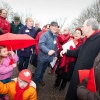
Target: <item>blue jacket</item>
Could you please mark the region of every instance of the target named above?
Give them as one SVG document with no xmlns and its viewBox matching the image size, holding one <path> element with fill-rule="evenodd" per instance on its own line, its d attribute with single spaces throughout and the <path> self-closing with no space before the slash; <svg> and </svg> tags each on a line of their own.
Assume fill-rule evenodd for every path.
<svg viewBox="0 0 100 100">
<path fill-rule="evenodd" d="M 56 55 L 57 47 L 55 40 L 56 42 L 56 34 L 53 34 L 50 30 L 41 35 L 39 42 L 39 49 L 38 60 L 47 61 L 51 62 L 52 60 L 53 62 L 53 57 L 58 56 Z M 48 53 L 50 50 L 54 50 L 55 52 L 55 54 L 54 54 L 50 56 L 49 57 Z"/>
<path fill-rule="evenodd" d="M 21 27 L 19 31 L 19 34 L 27 34 L 34 38 L 36 33 L 35 29 L 34 28 L 33 26 L 32 29 L 29 29 L 26 25 L 22 27 Z M 24 48 L 24 51 L 18 50 L 18 56 L 30 57 L 31 53 L 32 53 L 31 50 L 32 46 L 31 46 L 27 48 Z"/>
</svg>

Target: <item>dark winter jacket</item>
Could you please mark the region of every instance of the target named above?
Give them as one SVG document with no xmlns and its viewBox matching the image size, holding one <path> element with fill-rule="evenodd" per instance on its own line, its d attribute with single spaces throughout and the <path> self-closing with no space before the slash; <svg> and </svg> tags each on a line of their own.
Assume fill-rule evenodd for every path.
<svg viewBox="0 0 100 100">
<path fill-rule="evenodd" d="M 79 81 L 78 70 L 87 69 L 89 69 L 93 67 L 93 63 L 100 50 L 100 32 L 97 33 L 93 35 L 88 38 L 87 39 L 84 44 L 82 44 L 77 50 L 71 51 L 73 50 L 68 50 L 67 52 L 67 56 L 71 56 L 78 57 L 77 61 L 76 62 L 73 74 L 71 80 L 68 90 L 66 97 L 66 99 L 64 100 L 77 100 L 77 86 L 79 83 Z"/>
<path fill-rule="evenodd" d="M 19 34 L 27 34 L 34 38 L 35 36 L 35 32 L 36 32 L 33 26 L 32 29 L 29 29 L 26 25 L 22 27 L 21 27 L 19 31 Z M 24 51 L 20 50 L 18 50 L 18 56 L 30 57 L 31 53 L 32 53 L 31 50 L 32 46 L 31 46 L 27 48 L 24 48 Z"/>
<path fill-rule="evenodd" d="M 13 21 L 10 25 L 11 33 L 17 34 L 18 33 L 20 29 L 23 25 L 21 22 L 17 25 L 13 24 L 15 23 Z"/>
<path fill-rule="evenodd" d="M 77 100 L 100 100 L 100 53 L 99 53 L 94 62 L 94 67 L 95 73 L 94 71 L 95 75 L 96 89 L 96 93 L 92 92 L 88 90 L 87 90 L 86 86 L 82 83 L 81 84 L 83 85 L 79 85 L 77 91 L 77 95 L 79 99 Z M 86 83 L 87 85 L 87 82 Z"/>
</svg>

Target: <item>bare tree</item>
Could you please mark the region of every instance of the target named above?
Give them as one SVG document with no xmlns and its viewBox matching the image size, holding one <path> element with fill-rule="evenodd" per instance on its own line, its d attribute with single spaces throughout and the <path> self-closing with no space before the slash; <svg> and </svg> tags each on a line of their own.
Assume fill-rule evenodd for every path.
<svg viewBox="0 0 100 100">
<path fill-rule="evenodd" d="M 81 14 L 77 17 L 78 18 L 73 20 L 71 26 L 70 24 L 71 29 L 73 29 L 77 27 L 81 27 L 85 20 L 89 18 L 96 18 L 99 23 L 100 23 L 100 0 L 96 0 L 95 2 L 82 11 Z"/>
<path fill-rule="evenodd" d="M 11 6 L 7 3 L 0 0 L 0 10 L 2 8 L 6 10 L 7 12 L 7 19 L 10 20 L 13 18 L 13 10 Z"/>
</svg>

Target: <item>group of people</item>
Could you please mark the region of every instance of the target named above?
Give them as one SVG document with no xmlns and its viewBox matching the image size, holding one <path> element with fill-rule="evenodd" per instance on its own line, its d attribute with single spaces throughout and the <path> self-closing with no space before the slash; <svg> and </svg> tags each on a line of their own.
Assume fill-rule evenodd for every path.
<svg viewBox="0 0 100 100">
<path fill-rule="evenodd" d="M 84 22 L 82 27 L 80 28 L 76 28 L 74 33 L 73 34 L 73 35 L 70 33 L 69 28 L 64 28 L 64 32 L 58 32 L 59 28 L 59 27 L 58 23 L 54 21 L 49 24 L 45 25 L 42 29 L 42 30 L 38 27 L 39 23 L 37 21 L 35 24 L 36 27 L 33 26 L 34 22 L 32 18 L 26 18 L 25 24 L 24 26 L 21 22 L 20 17 L 14 17 L 14 21 L 10 24 L 6 19 L 6 10 L 1 8 L 0 13 L 0 35 L 9 33 L 10 32 L 16 34 L 27 34 L 34 38 L 37 42 L 37 44 L 26 48 L 23 48 L 19 50 L 17 50 L 17 54 L 16 54 L 12 51 L 8 51 L 6 47 L 2 45 L 0 48 L 0 94 L 4 95 L 0 95 L 1 99 L 5 97 L 4 93 L 9 95 L 10 100 L 37 100 L 36 86 L 37 88 L 40 82 L 42 85 L 46 85 L 43 81 L 43 77 L 46 70 L 52 61 L 56 62 L 54 66 L 56 77 L 55 81 L 54 88 L 59 88 L 60 90 L 64 90 L 66 86 L 67 82 L 71 81 L 70 82 L 65 100 L 99 100 L 100 98 L 99 77 L 99 66 L 100 50 L 100 38 L 99 25 L 97 21 L 93 18 L 88 19 Z M 94 66 L 95 71 L 96 93 L 89 91 L 86 87 L 88 81 L 84 79 L 80 84 L 78 70 L 90 69 L 93 68 Z M 32 74 L 28 68 L 29 61 L 31 56 L 34 51 L 37 58 L 36 60 L 31 63 L 35 63 L 36 67 L 35 74 L 34 72 L 34 76 L 32 79 Z M 12 82 L 11 79 L 13 68 L 17 66 L 18 64 L 18 68 L 19 72 L 18 78 L 15 79 L 14 78 Z M 65 49 L 64 44 L 69 42 L 73 40 L 74 46 L 70 44 L 69 48 Z"/>
</svg>

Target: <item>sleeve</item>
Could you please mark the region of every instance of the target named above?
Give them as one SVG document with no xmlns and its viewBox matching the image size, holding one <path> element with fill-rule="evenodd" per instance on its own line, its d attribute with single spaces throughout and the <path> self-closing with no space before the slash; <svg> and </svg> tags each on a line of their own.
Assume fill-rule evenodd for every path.
<svg viewBox="0 0 100 100">
<path fill-rule="evenodd" d="M 4 33 L 9 33 L 10 31 L 10 23 L 9 22 L 5 22 L 7 23 L 7 27 L 5 28 L 4 29 Z"/>
<path fill-rule="evenodd" d="M 78 56 L 81 46 L 80 46 L 75 50 L 67 50 L 67 51 L 66 55 L 69 56 L 74 57 L 78 57 Z"/>
<path fill-rule="evenodd" d="M 4 65 L 0 65 L 0 74 L 5 74 L 13 70 L 13 66 L 11 65 L 8 66 Z"/>
<path fill-rule="evenodd" d="M 14 61 L 17 62 L 18 61 L 18 57 L 15 53 L 13 56 Z"/>
<path fill-rule="evenodd" d="M 37 100 L 37 93 L 35 88 L 29 98 L 29 100 Z"/>
<path fill-rule="evenodd" d="M 77 89 L 77 95 L 79 100 L 100 100 L 100 90 L 95 93 L 88 90 L 87 89 L 85 86 L 79 86 Z"/>
<path fill-rule="evenodd" d="M 48 48 L 47 48 L 46 44 L 47 40 L 47 37 L 44 33 L 40 38 L 39 43 L 39 49 L 46 54 L 49 54 L 47 53 L 51 50 Z"/>
<path fill-rule="evenodd" d="M 5 84 L 3 84 L 0 80 L 0 94 L 8 94 L 9 88 L 9 83 Z"/>
<path fill-rule="evenodd" d="M 23 30 L 23 26 L 22 26 L 19 31 L 18 34 L 24 34 L 25 32 Z"/>
</svg>

